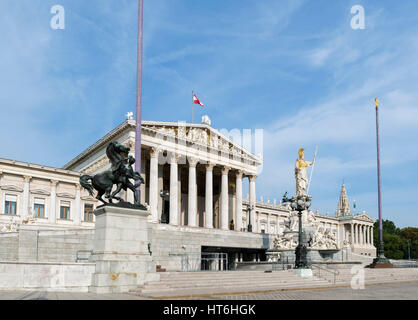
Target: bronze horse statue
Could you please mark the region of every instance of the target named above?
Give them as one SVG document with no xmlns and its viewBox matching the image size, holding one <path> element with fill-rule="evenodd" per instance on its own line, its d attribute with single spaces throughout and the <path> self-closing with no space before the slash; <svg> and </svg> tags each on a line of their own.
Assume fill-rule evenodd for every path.
<svg viewBox="0 0 418 320">
<path fill-rule="evenodd" d="M 131 156 L 128 156 L 129 148 L 117 142 L 111 142 L 106 149 L 106 153 L 111 163 L 111 169 L 95 175 L 94 176 L 84 175 L 80 177 L 80 184 L 88 191 L 91 196 L 94 196 L 94 189 L 98 191 L 96 198 L 97 199 L 105 204 L 107 204 L 102 197 L 105 193 L 105 198 L 108 198 L 109 203 L 113 203 L 113 199 L 119 200 L 119 202 L 124 202 L 124 200 L 116 195 L 123 189 L 125 192 L 128 188 L 134 192 L 134 205 L 141 205 L 136 190 L 144 180 L 139 173 L 134 170 L 131 166 L 135 163 L 135 159 Z M 134 185 L 128 179 L 132 179 L 139 182 Z M 118 185 L 115 191 L 111 193 L 113 185 Z M 90 179 L 91 183 L 88 182 Z"/>
</svg>

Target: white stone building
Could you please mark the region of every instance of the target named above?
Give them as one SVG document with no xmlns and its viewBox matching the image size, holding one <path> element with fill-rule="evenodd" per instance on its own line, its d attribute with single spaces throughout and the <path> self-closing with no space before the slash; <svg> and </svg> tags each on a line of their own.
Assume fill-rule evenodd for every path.
<svg viewBox="0 0 418 320">
<path fill-rule="evenodd" d="M 227 252 L 234 261 L 262 260 L 267 249 L 271 248 L 274 236 L 282 232 L 285 220 L 289 218 L 290 210 L 276 201 L 256 201 L 257 167 L 262 164 L 262 160 L 233 142 L 207 124 L 192 124 L 168 122 L 142 121 L 141 174 L 146 182 L 141 187 L 141 203 L 149 205 L 150 212 L 149 223 L 152 233 L 151 247 L 154 259 L 165 268 L 179 264 L 177 256 L 185 253 L 196 254 L 203 252 Z M 93 231 L 94 221 L 93 211 L 100 203 L 80 187 L 79 179 L 82 174 L 93 175 L 111 167 L 105 153 L 108 142 L 115 141 L 131 147 L 131 154 L 135 156 L 135 120 L 128 119 L 60 169 L 15 161 L 0 159 L 0 232 L 14 231 L 16 225 L 27 225 L 41 230 L 74 229 L 85 229 Z M 376 256 L 373 244 L 373 220 L 364 213 L 360 215 L 351 215 L 344 185 L 337 216 L 333 217 L 315 214 L 318 223 L 335 235 L 340 246 L 354 253 L 370 256 Z M 251 214 L 252 232 L 247 232 L 249 218 L 248 205 L 255 207 Z M 120 195 L 127 201 L 133 201 L 133 193 L 129 191 Z M 242 189 L 244 179 L 248 179 L 248 192 Z M 168 191 L 168 196 L 160 197 L 160 191 Z M 167 215 L 167 223 L 161 223 Z M 243 194 L 249 195 L 243 199 Z"/>
</svg>

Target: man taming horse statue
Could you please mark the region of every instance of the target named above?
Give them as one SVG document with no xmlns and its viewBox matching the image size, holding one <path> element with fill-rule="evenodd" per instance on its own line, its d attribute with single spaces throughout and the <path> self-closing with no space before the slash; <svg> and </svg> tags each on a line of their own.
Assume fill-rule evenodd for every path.
<svg viewBox="0 0 418 320">
<path fill-rule="evenodd" d="M 114 141 L 110 143 L 106 149 L 106 154 L 110 161 L 111 165 L 111 169 L 93 176 L 87 175 L 80 176 L 80 184 L 88 191 L 91 196 L 94 196 L 94 190 L 98 191 L 96 198 L 97 199 L 106 204 L 102 197 L 105 193 L 105 198 L 108 199 L 109 203 L 113 203 L 113 199 L 119 200 L 119 202 L 124 202 L 124 200 L 116 195 L 123 189 L 125 192 L 128 188 L 134 192 L 134 205 L 144 207 L 140 204 L 136 190 L 144 181 L 140 174 L 133 169 L 132 166 L 135 162 L 134 157 L 128 155 L 130 148 Z M 132 184 L 129 179 L 133 179 L 135 181 L 139 181 L 136 185 Z M 113 185 L 117 186 L 116 190 L 112 192 Z M 88 182 L 90 179 L 91 183 Z"/>
</svg>

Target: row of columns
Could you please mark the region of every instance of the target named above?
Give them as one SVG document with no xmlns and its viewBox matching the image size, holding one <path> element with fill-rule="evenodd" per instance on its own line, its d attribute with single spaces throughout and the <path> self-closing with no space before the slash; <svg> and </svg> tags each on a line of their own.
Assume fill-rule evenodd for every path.
<svg viewBox="0 0 418 320">
<path fill-rule="evenodd" d="M 179 225 L 178 186 L 178 162 L 179 156 L 172 153 L 169 159 L 170 167 L 170 211 L 169 223 L 175 225 Z M 188 190 L 188 226 L 197 227 L 197 191 L 196 168 L 198 160 L 194 158 L 188 158 L 189 171 Z M 149 202 L 153 221 L 158 221 L 158 155 L 161 150 L 153 147 L 150 152 L 150 169 Z M 229 230 L 229 211 L 228 174 L 231 168 L 224 166 L 222 169 L 221 184 L 220 207 L 220 229 Z M 214 228 L 213 215 L 213 175 L 214 163 L 206 164 L 205 201 L 205 228 Z M 238 171 L 236 175 L 236 219 L 235 226 L 236 230 L 242 229 L 242 185 L 243 171 Z M 250 205 L 255 206 L 255 184 L 256 176 L 250 176 L 249 188 L 250 198 Z M 252 223 L 254 220 L 254 214 L 255 210 L 252 210 Z"/>
<path fill-rule="evenodd" d="M 360 224 L 356 223 L 352 223 L 351 226 L 351 243 L 353 244 L 368 245 L 373 245 L 373 232 L 372 234 L 373 227 L 368 225 Z"/>
</svg>

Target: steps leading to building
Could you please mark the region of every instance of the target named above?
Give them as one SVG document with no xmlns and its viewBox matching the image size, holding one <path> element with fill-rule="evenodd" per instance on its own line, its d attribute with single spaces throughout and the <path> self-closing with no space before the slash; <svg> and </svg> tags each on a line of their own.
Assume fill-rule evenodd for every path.
<svg viewBox="0 0 418 320">
<path fill-rule="evenodd" d="M 134 294 L 150 296 L 154 297 L 204 294 L 229 293 L 268 290 L 293 289 L 297 288 L 325 286 L 329 286 L 329 281 L 317 278 L 305 279 L 300 277 L 290 269 L 285 271 L 277 271 L 270 273 L 266 273 L 259 271 L 244 271 L 215 272 L 173 273 L 169 273 L 161 274 L 160 282 L 150 282 L 132 291 Z"/>
<path fill-rule="evenodd" d="M 237 271 L 215 272 L 169 272 L 161 273 L 160 282 L 150 282 L 131 291 L 132 294 L 156 298 L 163 297 L 183 297 L 196 295 L 227 294 L 235 294 L 247 292 L 267 291 L 299 289 L 308 289 L 335 286 L 349 286 L 354 276 L 351 272 L 351 269 L 338 269 L 339 273 L 334 284 L 333 274 L 322 275 L 320 278 L 314 272 L 314 277 L 309 279 L 301 278 L 292 270 L 275 271 L 270 273 L 266 273 L 261 271 Z M 364 269 L 365 280 L 365 284 L 371 284 L 418 281 L 418 269 Z"/>
</svg>

